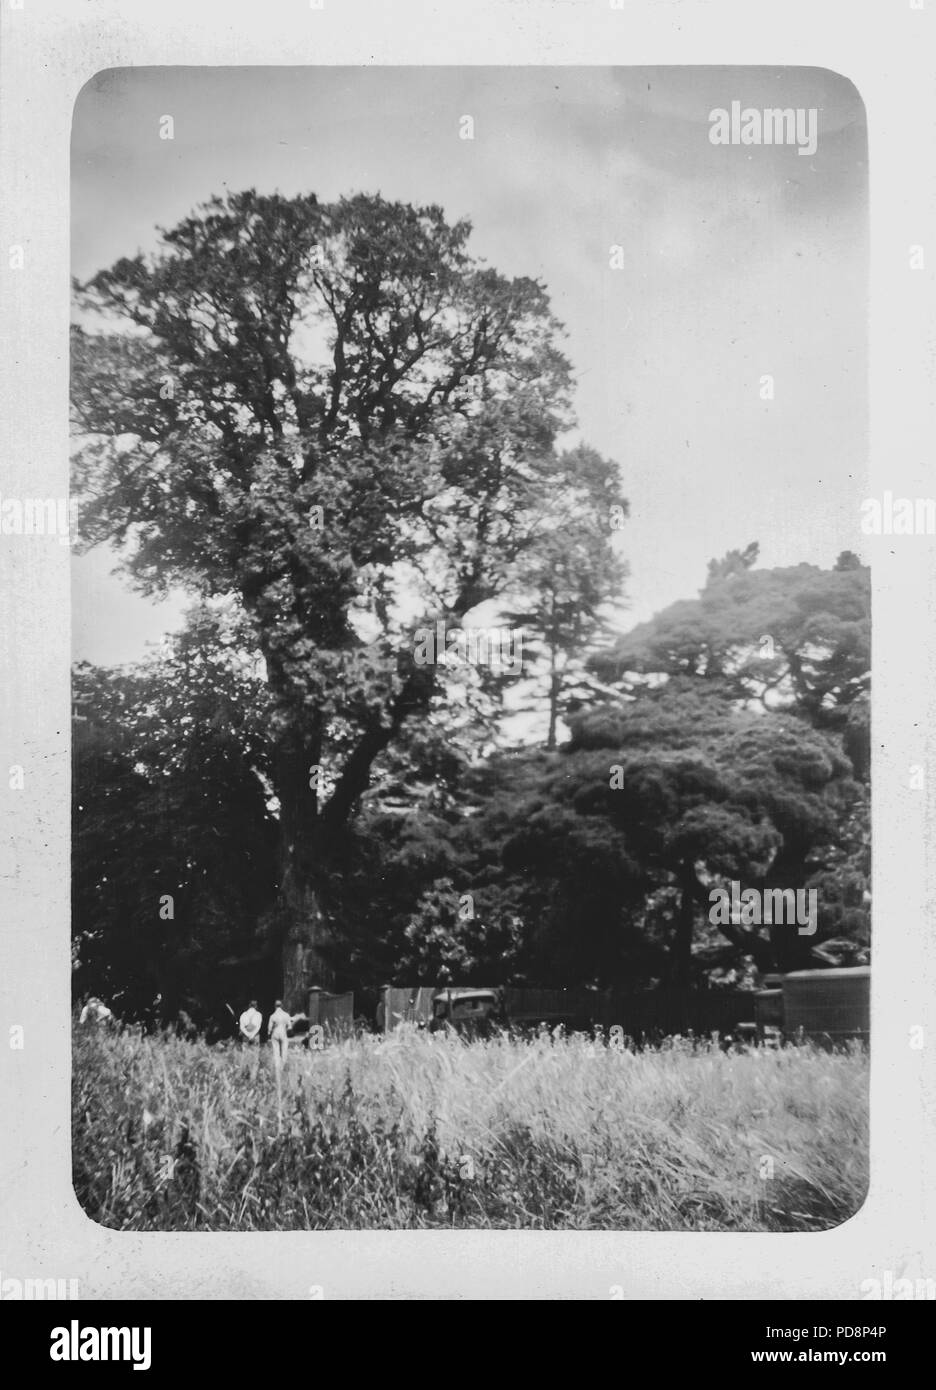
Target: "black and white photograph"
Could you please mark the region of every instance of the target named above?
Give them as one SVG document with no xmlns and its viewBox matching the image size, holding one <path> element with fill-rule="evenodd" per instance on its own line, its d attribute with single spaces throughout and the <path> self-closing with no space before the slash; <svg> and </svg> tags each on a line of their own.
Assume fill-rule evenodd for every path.
<svg viewBox="0 0 936 1390">
<path fill-rule="evenodd" d="M 868 1192 L 871 1023 L 871 538 L 934 533 L 933 503 L 871 492 L 868 477 L 868 159 L 865 105 L 849 78 L 818 66 L 307 66 L 107 68 L 82 87 L 71 129 L 71 485 L 68 509 L 3 497 L 3 531 L 43 524 L 71 548 L 72 1170 L 77 1202 L 97 1225 L 126 1233 L 417 1230 L 824 1233 L 856 1216 Z"/>
</svg>

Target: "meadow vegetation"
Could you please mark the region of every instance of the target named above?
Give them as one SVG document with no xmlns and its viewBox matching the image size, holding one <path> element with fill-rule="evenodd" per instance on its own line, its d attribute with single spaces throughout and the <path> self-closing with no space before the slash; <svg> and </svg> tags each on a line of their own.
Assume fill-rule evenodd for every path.
<svg viewBox="0 0 936 1390">
<path fill-rule="evenodd" d="M 75 1032 L 73 1060 L 73 1152 L 75 1193 L 88 1216 L 110 1228 L 134 1230 L 239 1230 L 439 1228 L 815 1231 L 837 1226 L 860 1208 L 867 1186 L 867 1054 L 857 1047 L 832 1053 L 804 1046 L 725 1053 L 711 1040 L 669 1039 L 655 1050 L 620 1051 L 581 1035 L 553 1040 L 506 1036 L 467 1042 L 455 1036 L 427 1035 L 405 1027 L 388 1036 L 366 1035 L 326 1045 L 320 1052 L 293 1049 L 279 1087 L 270 1054 L 165 1035 Z"/>
</svg>

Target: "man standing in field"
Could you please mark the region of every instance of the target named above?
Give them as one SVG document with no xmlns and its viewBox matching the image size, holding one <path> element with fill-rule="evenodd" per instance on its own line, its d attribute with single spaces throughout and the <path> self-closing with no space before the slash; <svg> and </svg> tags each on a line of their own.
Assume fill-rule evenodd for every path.
<svg viewBox="0 0 936 1390">
<path fill-rule="evenodd" d="M 275 1008 L 268 1021 L 267 1029 L 273 1048 L 274 1064 L 279 1068 L 283 1067 L 286 1061 L 289 1041 L 288 1031 L 293 1021 L 291 1015 L 284 1010 L 281 1000 L 276 1000 Z"/>
<path fill-rule="evenodd" d="M 97 1027 L 105 1027 L 114 1023 L 114 1016 L 111 1010 L 97 996 L 92 996 L 87 1000 L 82 1009 L 79 1020 L 80 1025 L 90 1024 Z"/>
<path fill-rule="evenodd" d="M 257 1001 L 252 999 L 249 1006 L 240 1016 L 239 1025 L 240 1034 L 243 1042 L 249 1045 L 258 1044 L 262 1022 L 262 1016 L 258 1010 Z"/>
</svg>

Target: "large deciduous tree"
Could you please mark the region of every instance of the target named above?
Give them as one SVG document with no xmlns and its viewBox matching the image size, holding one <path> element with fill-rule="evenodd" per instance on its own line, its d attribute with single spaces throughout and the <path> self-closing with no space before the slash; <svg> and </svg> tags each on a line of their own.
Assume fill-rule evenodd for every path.
<svg viewBox="0 0 936 1390">
<path fill-rule="evenodd" d="M 543 285 L 529 278 L 507 279 L 469 255 L 469 223 L 448 224 L 438 206 L 417 208 L 363 195 L 326 205 L 310 195 L 290 199 L 246 192 L 209 202 L 162 236 L 156 254 L 121 260 L 75 289 L 80 315 L 73 342 L 74 413 L 79 440 L 74 476 L 83 545 L 111 542 L 122 550 L 125 570 L 144 593 L 160 594 L 178 585 L 204 597 L 234 596 L 266 668 L 268 761 L 278 820 L 278 923 L 289 1002 L 301 1000 L 306 984 L 330 980 L 328 887 L 335 856 L 379 760 L 415 718 L 430 719 L 446 696 L 447 670 L 416 661 L 415 629 L 438 620 L 456 627 L 476 606 L 504 595 L 555 525 L 557 507 L 603 518 L 619 501 L 611 466 L 583 468 L 581 451 L 561 452 L 556 442 L 570 421 L 570 371 Z"/>
</svg>

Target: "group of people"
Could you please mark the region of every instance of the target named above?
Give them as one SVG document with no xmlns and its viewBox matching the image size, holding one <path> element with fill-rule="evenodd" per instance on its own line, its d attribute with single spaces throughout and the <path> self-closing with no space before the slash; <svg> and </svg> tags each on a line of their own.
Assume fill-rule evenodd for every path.
<svg viewBox="0 0 936 1390">
<path fill-rule="evenodd" d="M 275 1063 L 281 1067 L 286 1062 L 291 1027 L 308 1017 L 304 1014 L 291 1015 L 284 1009 L 282 1000 L 277 998 L 274 1009 L 267 1021 L 267 1036 L 271 1044 Z M 119 1026 L 113 1011 L 96 995 L 85 1000 L 79 1016 L 79 1024 L 85 1028 L 111 1029 Z M 263 1017 L 254 998 L 238 1019 L 239 1036 L 242 1043 L 249 1046 L 260 1046 Z M 182 1037 L 193 1037 L 197 1035 L 196 1025 L 186 1010 L 180 1010 L 172 1026 Z M 161 996 L 157 996 L 156 1005 L 161 1002 Z"/>
<path fill-rule="evenodd" d="M 274 1011 L 270 1015 L 267 1022 L 267 1035 L 272 1045 L 274 1061 L 279 1067 L 285 1064 L 288 1051 L 289 1031 L 296 1019 L 283 1008 L 282 1000 L 276 999 Z M 251 1000 L 249 1006 L 241 1015 L 238 1021 L 239 1031 L 242 1042 L 249 1046 L 260 1045 L 263 1018 L 256 1000 Z"/>
</svg>

